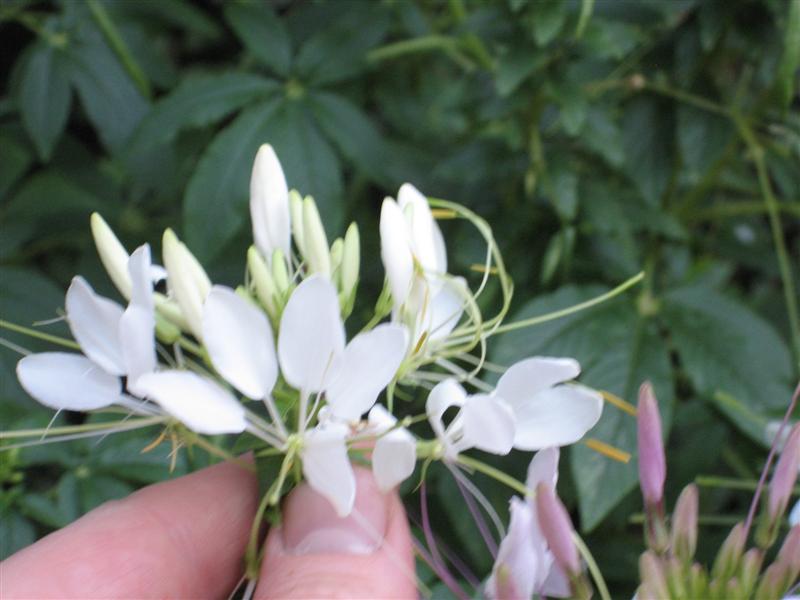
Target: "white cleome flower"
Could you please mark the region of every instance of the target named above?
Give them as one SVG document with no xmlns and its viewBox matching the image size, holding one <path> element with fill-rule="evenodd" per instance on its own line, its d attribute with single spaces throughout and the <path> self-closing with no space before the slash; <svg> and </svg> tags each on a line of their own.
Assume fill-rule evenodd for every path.
<svg viewBox="0 0 800 600">
<path fill-rule="evenodd" d="M 381 325 L 370 331 L 358 335 L 345 346 L 345 335 L 336 291 L 332 283 L 322 276 L 312 276 L 301 283 L 291 295 L 281 318 L 278 346 L 278 358 L 282 373 L 287 382 L 300 391 L 300 419 L 298 429 L 303 438 L 301 455 L 305 477 L 313 488 L 330 500 L 341 517 L 350 514 L 355 497 L 355 480 L 347 455 L 346 440 L 349 430 L 346 423 L 357 420 L 372 407 L 381 391 L 392 381 L 405 355 L 409 338 L 403 326 L 392 324 Z M 305 433 L 305 424 L 309 417 L 305 408 L 309 394 L 324 394 L 327 405 L 328 416 L 323 424 Z"/>
<path fill-rule="evenodd" d="M 381 405 L 376 404 L 370 411 L 368 417 L 368 424 L 369 432 L 379 436 L 376 441 L 372 453 L 372 468 L 374 477 L 379 488 L 383 491 L 388 491 L 401 483 L 413 473 L 416 462 L 416 442 L 413 435 L 404 427 L 396 427 L 397 419 Z"/>
<path fill-rule="evenodd" d="M 257 248 L 269 263 L 275 250 L 281 250 L 285 258 L 290 256 L 291 230 L 291 221 L 289 201 L 289 191 L 282 167 L 271 145 L 265 144 L 259 148 L 254 163 L 250 183 L 250 210 L 254 240 Z"/>
<path fill-rule="evenodd" d="M 143 375 L 156 369 L 155 338 L 155 322 L 149 246 L 143 245 L 130 256 L 127 266 L 131 283 L 131 299 L 127 309 L 107 298 L 97 295 L 82 277 L 75 277 L 67 292 L 65 301 L 67 320 L 73 335 L 85 355 L 55 352 L 30 355 L 20 360 L 17 367 L 17 374 L 23 388 L 41 403 L 54 409 L 91 410 L 121 402 L 123 398 L 120 376 L 127 377 L 127 390 L 134 395 L 141 395 L 138 383 Z"/>
<path fill-rule="evenodd" d="M 486 585 L 487 596 L 494 599 L 505 598 L 531 599 L 535 594 L 551 597 L 566 597 L 570 595 L 570 587 L 567 577 L 556 564 L 539 525 L 536 505 L 532 498 L 521 499 L 515 496 L 510 503 L 511 515 L 508 532 L 501 542 L 491 576 Z M 557 448 L 548 448 L 540 451 L 534 456 L 529 466 L 526 487 L 534 490 L 539 483 L 546 483 L 554 487 L 557 483 L 559 452 Z"/>
<path fill-rule="evenodd" d="M 463 297 L 466 293 L 466 285 L 463 279 L 447 276 L 447 257 L 443 236 L 432 214 L 426 198 L 413 186 L 407 183 L 400 187 L 397 203 L 391 197 L 384 200 L 380 217 L 381 254 L 393 299 L 393 320 L 405 323 L 413 330 L 413 338 L 418 339 L 424 332 L 432 340 L 444 338 L 454 329 L 463 311 Z"/>
</svg>

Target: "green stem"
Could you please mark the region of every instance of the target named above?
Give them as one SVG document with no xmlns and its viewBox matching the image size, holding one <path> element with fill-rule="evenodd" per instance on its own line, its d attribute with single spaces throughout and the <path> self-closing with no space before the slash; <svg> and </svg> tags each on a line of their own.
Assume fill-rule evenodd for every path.
<svg viewBox="0 0 800 600">
<path fill-rule="evenodd" d="M 85 0 L 95 22 L 112 50 L 116 54 L 122 65 L 140 92 L 146 99 L 150 99 L 152 95 L 149 83 L 144 73 L 132 55 L 104 6 L 96 0 Z"/>
<path fill-rule="evenodd" d="M 594 0 L 582 0 L 580 12 L 574 35 L 576 40 L 581 38 L 592 16 L 594 5 Z"/>
<path fill-rule="evenodd" d="M 0 327 L 38 339 L 60 345 L 75 350 L 80 350 L 79 344 L 71 340 L 61 337 L 41 332 L 34 329 L 22 326 L 0 319 Z"/>
<path fill-rule="evenodd" d="M 149 417 L 138 420 L 123 420 L 116 422 L 92 423 L 79 425 L 32 429 L 26 429 L 10 431 L 0 431 L 0 440 L 12 439 L 30 437 L 38 437 L 44 435 L 66 435 L 74 433 L 80 433 L 92 431 L 101 431 L 105 429 L 113 429 L 118 426 L 123 425 L 127 425 L 144 427 L 165 422 L 166 418 L 161 416 L 156 417 Z"/>
<path fill-rule="evenodd" d="M 754 479 L 742 479 L 712 476 L 696 476 L 695 483 L 699 486 L 711 488 L 717 488 L 735 490 L 747 491 L 751 492 L 756 490 L 758 486 L 758 481 Z M 793 487 L 793 494 L 800 494 L 800 485 Z"/>
<path fill-rule="evenodd" d="M 483 462 L 460 454 L 457 458 L 457 462 L 476 471 L 480 472 L 493 478 L 499 482 L 504 484 L 524 496 L 527 496 L 530 491 L 523 483 L 501 471 Z"/>
<path fill-rule="evenodd" d="M 767 210 L 781 277 L 788 316 L 794 357 L 796 366 L 800 369 L 800 317 L 797 304 L 797 291 L 794 283 L 788 254 L 783 236 L 783 229 L 778 208 L 779 204 L 773 192 L 765 159 L 765 152 L 745 118 L 736 111 L 732 116 L 742 138 L 749 149 L 754 160 L 761 192 Z"/>
<path fill-rule="evenodd" d="M 602 600 L 611 600 L 611 596 L 605 581 L 599 568 L 593 556 L 583 540 L 576 532 L 573 532 L 573 540 L 581 555 L 584 559 L 595 583 L 599 594 Z"/>
<path fill-rule="evenodd" d="M 595 306 L 611 299 L 621 294 L 640 282 L 645 277 L 645 272 L 641 271 L 636 275 L 632 277 L 613 289 L 601 295 L 581 303 L 556 311 L 543 315 L 499 326 L 495 329 L 494 334 L 503 333 L 536 325 L 563 317 Z"/>
<path fill-rule="evenodd" d="M 442 50 L 451 51 L 456 47 L 457 41 L 453 38 L 448 36 L 437 34 L 431 34 L 410 39 L 398 41 L 375 49 L 371 51 L 366 55 L 369 62 L 378 62 L 403 56 L 409 54 Z"/>
</svg>

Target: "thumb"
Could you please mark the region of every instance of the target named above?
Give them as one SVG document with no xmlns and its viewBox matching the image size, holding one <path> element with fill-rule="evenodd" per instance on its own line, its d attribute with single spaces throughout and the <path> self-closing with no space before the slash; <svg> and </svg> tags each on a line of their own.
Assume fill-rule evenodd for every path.
<svg viewBox="0 0 800 600">
<path fill-rule="evenodd" d="M 268 535 L 256 598 L 417 598 L 413 554 L 406 514 L 396 492 L 384 493 L 380 492 L 370 471 L 356 467 L 357 494 L 353 511 L 347 518 L 339 518 L 330 502 L 303 483 L 290 493 L 284 506 L 282 524 L 271 529 Z"/>
</svg>

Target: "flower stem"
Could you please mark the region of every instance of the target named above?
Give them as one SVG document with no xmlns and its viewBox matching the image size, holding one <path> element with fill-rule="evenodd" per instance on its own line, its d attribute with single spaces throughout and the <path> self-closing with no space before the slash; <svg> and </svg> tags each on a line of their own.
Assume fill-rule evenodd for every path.
<svg viewBox="0 0 800 600">
<path fill-rule="evenodd" d="M 573 540 L 581 555 L 586 562 L 589 571 L 592 577 L 602 600 L 611 600 L 611 596 L 605 581 L 599 568 L 590 551 L 580 536 L 575 532 L 573 532 Z"/>
<path fill-rule="evenodd" d="M 463 455 L 459 455 L 457 460 L 460 464 L 489 476 L 511 488 L 524 496 L 528 495 L 530 491 L 523 483 L 501 471 L 479 460 Z"/>
<path fill-rule="evenodd" d="M 543 315 L 499 326 L 494 330 L 493 334 L 503 333 L 536 325 L 576 313 L 607 301 L 623 293 L 644 279 L 645 272 L 641 271 L 618 286 L 607 292 L 601 295 L 581 303 L 556 311 Z"/>
<path fill-rule="evenodd" d="M 38 339 L 39 339 L 60 345 L 71 349 L 80 350 L 80 347 L 78 343 L 59 336 L 49 334 L 38 331 L 35 329 L 22 326 L 0 319 L 0 327 Z"/>
</svg>

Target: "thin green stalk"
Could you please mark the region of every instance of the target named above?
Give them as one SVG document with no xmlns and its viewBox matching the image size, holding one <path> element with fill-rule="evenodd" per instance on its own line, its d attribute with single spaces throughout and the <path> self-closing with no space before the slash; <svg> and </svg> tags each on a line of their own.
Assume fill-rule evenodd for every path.
<svg viewBox="0 0 800 600">
<path fill-rule="evenodd" d="M 499 326 L 495 329 L 494 334 L 503 333 L 536 325 L 553 320 L 587 309 L 611 299 L 623 293 L 643 280 L 646 272 L 642 271 L 613 289 L 601 295 L 581 303 L 556 311 L 543 315 Z"/>
<path fill-rule="evenodd" d="M 741 479 L 725 477 L 709 476 L 701 476 L 695 477 L 695 483 L 699 486 L 703 487 L 736 490 L 746 491 L 751 492 L 756 490 L 758 485 L 758 481 L 754 479 Z M 800 485 L 796 485 L 793 489 L 793 493 L 800 495 Z"/>
<path fill-rule="evenodd" d="M 38 339 L 60 345 L 75 350 L 80 350 L 80 347 L 78 343 L 59 336 L 49 334 L 38 331 L 35 329 L 22 326 L 0 319 L 0 327 Z"/>
<path fill-rule="evenodd" d="M 367 60 L 374 63 L 396 58 L 409 54 L 434 51 L 439 50 L 453 50 L 457 44 L 457 40 L 449 36 L 437 34 L 433 34 L 399 41 L 374 49 L 367 54 Z"/>
<path fill-rule="evenodd" d="M 148 100 L 153 96 L 148 80 L 131 53 L 105 8 L 98 0 L 85 0 L 95 22 L 113 51 L 132 80 L 143 96 Z"/>
<path fill-rule="evenodd" d="M 790 329 L 790 334 L 795 362 L 796 366 L 800 369 L 800 316 L 797 303 L 797 289 L 794 282 L 788 254 L 783 236 L 783 230 L 780 217 L 779 204 L 773 192 L 765 159 L 765 152 L 745 118 L 737 112 L 733 112 L 732 117 L 742 138 L 752 154 L 756 169 L 760 188 L 764 203 L 768 212 L 770 225 L 781 276 Z"/>
<path fill-rule="evenodd" d="M 80 433 L 92 431 L 101 431 L 105 429 L 113 429 L 121 425 L 137 425 L 141 427 L 158 424 L 164 422 L 167 418 L 160 416 L 155 417 L 149 417 L 138 420 L 123 420 L 116 422 L 94 423 L 70 426 L 65 426 L 45 428 L 25 429 L 10 431 L 0 431 L 0 440 L 33 437 L 39 437 L 43 435 L 64 435 L 74 433 Z"/>
<path fill-rule="evenodd" d="M 523 483 L 501 471 L 483 462 L 464 455 L 458 455 L 457 462 L 465 466 L 474 470 L 485 474 L 504 484 L 524 496 L 526 496 L 530 491 Z"/>
<path fill-rule="evenodd" d="M 583 35 L 592 15 L 594 6 L 594 0 L 582 0 L 580 12 L 574 35 L 574 39 L 580 39 Z"/>
<path fill-rule="evenodd" d="M 597 588 L 599 594 L 602 600 L 612 600 L 606 583 L 600 570 L 593 556 L 583 540 L 576 532 L 573 532 L 573 540 L 581 555 L 586 562 L 587 566 Z"/>
</svg>

